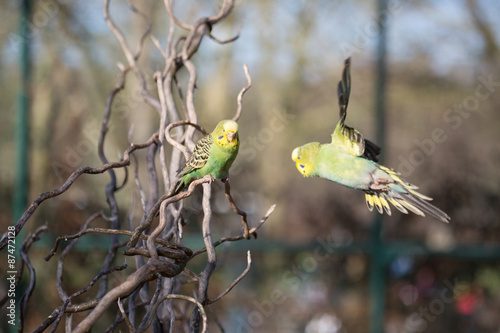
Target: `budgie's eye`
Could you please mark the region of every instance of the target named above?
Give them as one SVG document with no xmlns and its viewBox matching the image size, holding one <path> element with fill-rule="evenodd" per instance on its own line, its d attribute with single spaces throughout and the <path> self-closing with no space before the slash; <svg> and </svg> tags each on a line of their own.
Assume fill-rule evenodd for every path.
<svg viewBox="0 0 500 333">
<path fill-rule="evenodd" d="M 225 132 L 225 129 L 223 129 L 223 132 Z"/>
<path fill-rule="evenodd" d="M 300 160 L 300 156 L 298 156 L 297 159 Z"/>
</svg>

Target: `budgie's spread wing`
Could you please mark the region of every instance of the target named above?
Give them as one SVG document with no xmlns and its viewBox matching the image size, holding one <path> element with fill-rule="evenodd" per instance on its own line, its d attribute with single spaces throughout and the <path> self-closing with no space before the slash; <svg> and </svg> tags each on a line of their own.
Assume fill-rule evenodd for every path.
<svg viewBox="0 0 500 333">
<path fill-rule="evenodd" d="M 340 120 L 332 136 L 332 144 L 340 151 L 356 156 L 362 156 L 365 149 L 365 142 L 363 136 L 356 130 L 346 125 L 345 121 L 347 113 L 347 108 L 349 99 L 351 82 L 350 81 L 350 57 L 345 62 L 342 78 L 338 85 L 338 97 L 340 113 Z"/>
<path fill-rule="evenodd" d="M 380 153 L 381 152 L 381 148 L 374 143 L 369 140 L 365 139 L 365 148 L 364 152 L 362 156 L 365 158 L 375 162 L 378 162 L 378 157 L 377 157 Z"/>
<path fill-rule="evenodd" d="M 338 97 L 340 113 L 340 120 L 332 136 L 332 145 L 336 147 L 339 151 L 355 156 L 362 156 L 373 161 L 378 161 L 377 156 L 380 152 L 381 149 L 375 144 L 369 140 L 365 140 L 360 132 L 355 129 L 350 127 L 345 124 L 346 117 L 351 85 L 350 70 L 350 57 L 345 62 L 342 78 L 338 85 Z"/>
<path fill-rule="evenodd" d="M 212 137 L 211 133 L 198 141 L 195 147 L 193 152 L 187 161 L 185 167 L 178 172 L 177 177 L 181 177 L 195 170 L 202 168 L 206 164 L 208 159 L 210 155 L 210 149 L 213 143 Z"/>
</svg>

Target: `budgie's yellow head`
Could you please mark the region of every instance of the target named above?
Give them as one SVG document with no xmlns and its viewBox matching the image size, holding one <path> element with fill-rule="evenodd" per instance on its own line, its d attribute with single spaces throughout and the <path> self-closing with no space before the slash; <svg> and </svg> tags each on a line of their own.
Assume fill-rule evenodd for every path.
<svg viewBox="0 0 500 333">
<path fill-rule="evenodd" d="M 235 148 L 239 146 L 238 125 L 235 121 L 231 120 L 223 120 L 218 123 L 212 134 L 217 145 L 224 147 L 228 147 L 229 146 Z"/>
<path fill-rule="evenodd" d="M 308 177 L 312 176 L 312 171 L 313 171 L 316 158 L 320 149 L 320 143 L 316 142 L 312 142 L 307 144 L 300 147 L 295 148 L 292 153 L 292 159 L 295 163 L 298 170 L 304 177 Z"/>
</svg>

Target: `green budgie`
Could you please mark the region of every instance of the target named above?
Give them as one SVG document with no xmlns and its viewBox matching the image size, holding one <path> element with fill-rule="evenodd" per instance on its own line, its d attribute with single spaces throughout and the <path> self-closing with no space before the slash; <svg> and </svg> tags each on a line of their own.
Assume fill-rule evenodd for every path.
<svg viewBox="0 0 500 333">
<path fill-rule="evenodd" d="M 210 175 L 217 179 L 223 179 L 227 177 L 230 168 L 238 153 L 239 147 L 238 124 L 232 120 L 221 120 L 213 131 L 213 132 L 198 141 L 193 152 L 187 161 L 184 167 L 180 169 L 177 175 L 180 179 L 175 191 L 177 194 L 194 180 L 202 178 L 207 175 Z"/>
<path fill-rule="evenodd" d="M 328 144 L 322 144 L 314 142 L 295 148 L 292 153 L 292 159 L 295 163 L 298 170 L 305 177 L 321 177 L 351 188 L 361 190 L 365 192 L 367 206 L 370 211 L 375 207 L 381 215 L 384 211 L 391 216 L 390 202 L 400 211 L 406 214 L 410 211 L 421 216 L 428 214 L 444 222 L 449 222 L 450 218 L 447 214 L 428 202 L 432 199 L 416 191 L 418 187 L 407 182 L 401 178 L 399 173 L 394 170 L 377 163 L 377 156 L 380 152 L 380 148 L 368 140 L 364 139 L 361 133 L 345 124 L 346 114 L 350 91 L 350 57 L 345 62 L 342 79 L 338 85 L 338 95 L 340 111 L 340 120 L 332 135 L 332 142 Z"/>
</svg>

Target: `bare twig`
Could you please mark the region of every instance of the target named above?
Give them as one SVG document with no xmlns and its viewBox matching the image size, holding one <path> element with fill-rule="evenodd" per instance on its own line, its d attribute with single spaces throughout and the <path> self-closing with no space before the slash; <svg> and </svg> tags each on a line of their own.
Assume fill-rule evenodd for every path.
<svg viewBox="0 0 500 333">
<path fill-rule="evenodd" d="M 238 278 L 234 280 L 226 290 L 218 296 L 214 298 L 209 300 L 207 304 L 210 304 L 214 303 L 219 300 L 231 291 L 237 283 L 243 279 L 246 275 L 250 269 L 251 265 L 251 258 L 250 251 L 247 251 L 247 266 L 246 268 Z"/>
<path fill-rule="evenodd" d="M 129 2 L 129 8 L 136 14 L 140 16 L 147 22 L 148 26 L 147 28 L 140 38 L 137 47 L 134 57 L 135 60 L 137 61 L 141 54 L 146 37 L 148 36 L 152 29 L 152 21 L 143 13 L 136 8 L 130 0 Z"/>
<path fill-rule="evenodd" d="M 276 204 L 275 204 L 270 207 L 266 213 L 261 219 L 256 227 L 250 229 L 249 232 L 251 234 L 255 234 L 258 229 L 265 223 L 274 210 L 276 206 Z M 214 247 L 216 247 L 220 245 L 225 242 L 232 241 L 238 241 L 244 239 L 244 235 L 238 235 L 240 236 L 226 237 L 222 238 L 217 241 L 214 243 Z M 206 247 L 201 249 L 194 252 L 193 253 L 192 257 L 194 257 L 202 253 L 206 252 Z"/>
<path fill-rule="evenodd" d="M 241 31 L 242 27 L 239 27 L 236 35 L 233 37 L 227 40 L 220 40 L 214 36 L 213 36 L 211 32 L 208 36 L 212 39 L 218 43 L 223 45 L 224 44 L 230 43 L 236 41 L 240 36 Z"/>
<path fill-rule="evenodd" d="M 64 289 L 62 285 L 63 277 L 63 270 L 64 260 L 66 256 L 76 244 L 79 238 L 75 238 L 73 241 L 68 244 L 62 252 L 58 259 L 57 263 L 56 284 L 56 288 L 58 292 L 59 296 L 63 302 L 67 300 L 68 296 Z M 83 233 L 88 227 L 90 223 L 99 217 L 106 219 L 106 217 L 103 212 L 97 212 L 92 215 L 88 218 L 80 229 L 80 233 Z M 59 238 L 56 242 L 58 243 Z"/>
<path fill-rule="evenodd" d="M 225 186 L 225 195 L 231 207 L 234 212 L 242 217 L 243 233 L 243 237 L 246 239 L 250 239 L 249 226 L 248 228 L 247 216 L 246 212 L 240 210 L 236 205 L 233 198 L 232 197 L 230 191 L 230 187 L 229 180 L 228 178 L 224 180 L 223 179 Z M 253 234 L 256 239 L 257 236 L 255 232 L 251 234 Z"/>
<path fill-rule="evenodd" d="M 58 308 L 53 311 L 47 318 L 33 333 L 40 333 L 45 331 L 47 327 L 54 323 L 53 330 L 57 328 L 58 324 L 64 313 L 71 313 L 90 310 L 96 306 L 100 300 L 98 299 L 94 299 L 88 302 L 82 304 L 74 305 L 69 305 L 70 301 L 74 298 L 79 296 L 85 293 L 103 276 L 111 273 L 117 271 L 125 269 L 127 265 L 117 266 L 107 270 L 108 271 L 102 271 L 96 276 L 93 279 L 86 287 L 81 290 L 76 292 L 67 298 L 65 302 Z"/>
<path fill-rule="evenodd" d="M 76 234 L 70 235 L 61 236 L 57 238 L 55 244 L 53 248 L 50 252 L 44 259 L 48 261 L 57 251 L 60 241 L 78 238 L 87 233 L 91 233 L 110 234 L 131 236 L 135 234 L 132 232 L 127 230 L 113 229 L 93 228 L 83 230 Z M 158 238 L 154 241 L 165 247 L 175 250 L 179 250 L 183 252 L 189 256 L 193 252 L 189 249 L 178 245 L 167 242 L 160 238 Z M 139 238 L 146 241 L 148 237 L 140 233 Z M 173 256 L 173 259 L 180 259 L 184 257 L 181 254 L 179 258 Z"/>
<path fill-rule="evenodd" d="M 43 225 L 35 230 L 35 232 L 28 237 L 23 244 L 20 250 L 20 255 L 22 259 L 21 265 L 26 265 L 29 271 L 30 275 L 30 281 L 28 286 L 22 296 L 20 300 L 20 309 L 21 309 L 19 321 L 19 328 L 21 332 L 23 329 L 24 318 L 26 317 L 26 307 L 35 287 L 36 279 L 35 269 L 31 263 L 28 256 L 28 252 L 34 242 L 40 239 L 40 235 L 48 230 L 48 225 Z"/>
<path fill-rule="evenodd" d="M 189 31 L 190 30 L 193 28 L 189 25 L 184 23 L 177 19 L 173 13 L 172 7 L 171 0 L 164 0 L 165 7 L 169 15 L 171 20 L 177 25 L 182 28 Z"/>
<path fill-rule="evenodd" d="M 212 240 L 211 229 L 211 220 L 212 212 L 210 203 L 211 193 L 211 186 L 208 184 L 203 184 L 203 195 L 202 204 L 204 215 L 202 224 L 204 244 L 207 250 L 207 262 L 204 269 L 201 273 L 199 278 L 198 293 L 198 301 L 202 304 L 207 304 L 208 300 L 208 286 L 210 277 L 215 269 L 217 260 L 216 253 Z M 199 326 L 199 317 L 201 313 L 201 308 L 198 308 L 198 310 L 194 309 L 190 321 L 190 327 L 191 331 L 196 331 Z"/>
<path fill-rule="evenodd" d="M 221 8 L 219 12 L 215 15 L 208 18 L 208 20 L 212 26 L 224 18 L 229 15 L 229 14 L 232 10 L 234 6 L 235 2 L 234 0 L 224 0 Z"/>
<path fill-rule="evenodd" d="M 173 294 L 171 294 L 164 297 L 158 301 L 155 305 L 153 313 L 157 311 L 156 310 L 160 304 L 166 300 L 171 299 L 180 299 L 188 301 L 196 305 L 199 310 L 203 320 L 202 323 L 202 333 L 206 332 L 207 326 L 207 318 L 205 310 L 202 304 L 192 297 L 183 295 Z M 148 328 L 151 324 L 151 318 L 147 323 L 143 329 L 144 329 Z M 142 332 L 142 329 L 141 331 L 138 332 Z"/>
<path fill-rule="evenodd" d="M 150 28 L 147 29 L 140 41 L 139 45 L 137 49 L 138 53 L 135 55 L 133 55 L 126 42 L 125 38 L 120 30 L 111 18 L 109 14 L 109 8 L 110 0 L 105 0 L 105 4 L 103 8 L 104 17 L 109 29 L 113 33 L 119 44 L 126 58 L 129 65 L 133 70 L 140 83 L 141 89 L 141 93 L 145 101 L 155 108 L 156 110 L 160 111 L 161 107 L 159 101 L 150 94 L 147 89 L 146 81 L 142 72 L 138 68 L 136 60 L 139 58 L 142 48 L 141 44 L 142 44 L 146 36 L 149 32 Z"/>
<path fill-rule="evenodd" d="M 176 196 L 170 197 L 163 201 L 160 205 L 165 207 L 171 203 L 180 200 L 182 194 L 182 198 L 189 196 L 193 191 L 196 185 L 201 184 L 205 185 L 209 183 L 213 182 L 214 178 L 210 175 L 206 175 L 206 176 L 200 179 L 193 181 L 189 186 L 187 192 L 182 192 Z M 147 247 L 152 259 L 158 260 L 158 255 L 155 248 L 154 243 L 156 239 L 160 234 L 163 230 L 165 226 L 165 219 L 160 216 L 160 222 L 158 226 L 150 235 L 147 240 Z"/>
<path fill-rule="evenodd" d="M 70 175 L 62 186 L 52 191 L 40 194 L 30 205 L 17 222 L 15 226 L 15 230 L 16 236 L 20 231 L 24 225 L 41 203 L 50 198 L 58 196 L 68 190 L 76 180 L 79 177 L 83 174 L 101 174 L 112 168 L 118 168 L 126 166 L 130 164 L 130 154 L 137 149 L 143 149 L 155 143 L 158 137 L 156 132 L 146 143 L 140 144 L 132 144 L 127 148 L 121 161 L 107 163 L 97 168 L 92 168 L 87 166 L 81 167 L 76 170 Z M 0 250 L 6 246 L 7 242 L 7 233 L 5 233 L 0 242 Z"/>
<path fill-rule="evenodd" d="M 172 139 L 170 135 L 170 131 L 172 128 L 184 125 L 188 125 L 192 126 L 202 133 L 202 134 L 207 135 L 208 133 L 200 126 L 187 120 L 182 120 L 184 121 L 179 121 L 168 125 L 165 131 L 165 137 L 168 143 L 175 147 L 176 148 L 183 153 L 186 160 L 189 158 L 190 154 L 189 150 L 179 142 Z"/>
<path fill-rule="evenodd" d="M 240 117 L 242 109 L 242 100 L 243 96 L 248 89 L 252 86 L 252 81 L 246 64 L 244 64 L 243 67 L 247 81 L 247 85 L 239 92 L 237 99 L 237 110 L 236 114 L 233 118 L 234 121 L 238 121 Z"/>
<path fill-rule="evenodd" d="M 163 84 L 163 79 L 158 71 L 155 75 L 157 84 L 158 93 L 160 100 L 161 105 L 160 122 L 159 134 L 160 148 L 160 162 L 162 170 L 164 188 L 169 188 L 170 182 L 167 166 L 165 148 L 164 150 L 165 136 L 165 128 L 168 121 L 168 113 L 164 87 Z"/>
<path fill-rule="evenodd" d="M 124 320 L 127 326 L 131 332 L 135 331 L 134 327 L 133 326 L 129 320 L 127 315 L 126 314 L 121 301 L 120 296 L 117 301 L 118 306 Z"/>
<path fill-rule="evenodd" d="M 213 181 L 213 176 L 208 175 L 200 179 L 195 180 L 189 185 L 188 190 L 180 193 L 172 197 L 175 189 L 175 183 L 170 187 L 169 192 L 161 197 L 158 201 L 152 208 L 148 216 L 144 222 L 136 228 L 128 244 L 127 245 L 127 249 L 135 246 L 139 238 L 141 233 L 150 226 L 154 218 L 159 210 L 162 203 L 166 200 L 170 203 L 176 202 L 191 195 L 197 185 Z"/>
<path fill-rule="evenodd" d="M 156 278 L 157 274 L 172 276 L 178 274 L 179 268 L 174 264 L 161 261 L 151 261 L 146 264 L 130 275 L 125 282 L 114 288 L 104 295 L 104 296 L 89 315 L 82 320 L 74 330 L 73 333 L 83 333 L 89 331 L 93 325 L 106 309 L 120 297 L 125 297 L 131 294 L 136 289 L 144 283 L 152 280 Z"/>
</svg>

